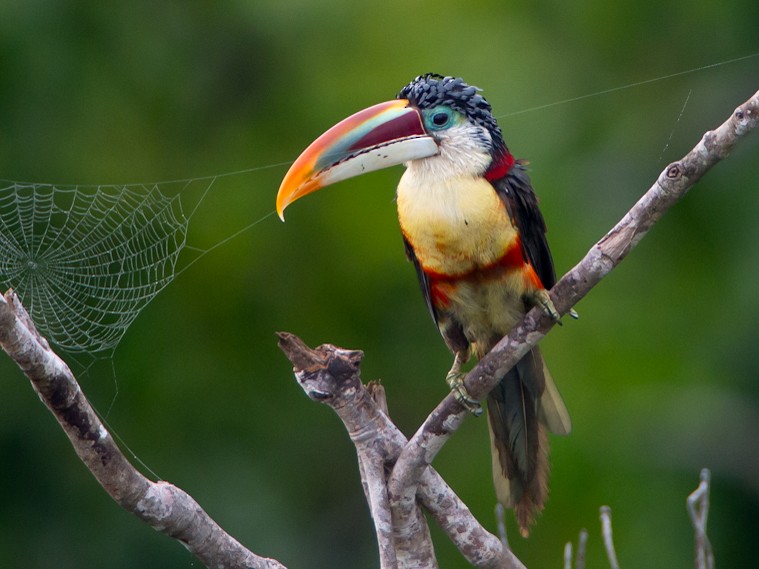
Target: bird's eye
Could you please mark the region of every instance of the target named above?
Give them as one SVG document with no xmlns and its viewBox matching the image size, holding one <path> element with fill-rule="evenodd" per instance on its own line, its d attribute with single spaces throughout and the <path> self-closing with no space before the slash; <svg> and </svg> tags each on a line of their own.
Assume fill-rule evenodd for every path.
<svg viewBox="0 0 759 569">
<path fill-rule="evenodd" d="M 430 109 L 425 109 L 422 114 L 425 126 L 429 131 L 442 131 L 451 127 L 458 122 L 458 114 L 452 109 L 445 105 L 441 105 Z"/>
<path fill-rule="evenodd" d="M 442 127 L 446 125 L 450 119 L 450 115 L 445 112 L 436 112 L 432 117 L 432 121 L 434 125 L 438 127 Z"/>
</svg>

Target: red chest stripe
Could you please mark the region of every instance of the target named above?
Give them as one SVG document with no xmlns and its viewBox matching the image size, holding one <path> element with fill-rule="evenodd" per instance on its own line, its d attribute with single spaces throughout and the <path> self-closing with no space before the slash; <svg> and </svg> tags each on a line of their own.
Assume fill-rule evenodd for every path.
<svg viewBox="0 0 759 569">
<path fill-rule="evenodd" d="M 492 263 L 484 266 L 476 267 L 469 271 L 463 273 L 453 274 L 435 271 L 430 269 L 424 268 L 424 272 L 430 280 L 439 281 L 447 281 L 454 282 L 458 280 L 471 279 L 485 279 L 499 276 L 505 270 L 511 270 L 521 268 L 527 261 L 523 255 L 521 238 L 517 235 L 501 257 Z"/>
<path fill-rule="evenodd" d="M 525 283 L 525 289 L 540 289 L 544 288 L 535 270 L 525 257 L 523 253 L 521 238 L 518 236 L 498 260 L 491 264 L 473 269 L 465 273 L 454 275 L 450 275 L 436 271 L 425 269 L 423 270 L 429 281 L 431 298 L 435 306 L 444 307 L 449 306 L 451 293 L 455 290 L 457 283 L 465 280 L 474 281 L 480 281 L 500 278 L 506 273 L 518 270 L 522 272 Z"/>
</svg>

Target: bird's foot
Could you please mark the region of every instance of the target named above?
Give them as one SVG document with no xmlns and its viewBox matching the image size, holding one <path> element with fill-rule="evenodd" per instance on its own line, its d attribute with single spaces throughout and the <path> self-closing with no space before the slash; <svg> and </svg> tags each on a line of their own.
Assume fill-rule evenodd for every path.
<svg viewBox="0 0 759 569">
<path fill-rule="evenodd" d="M 446 380 L 454 396 L 459 403 L 475 416 L 478 417 L 482 415 L 483 409 L 479 401 L 471 397 L 467 391 L 464 384 L 465 372 L 461 372 L 454 363 L 454 367 L 447 373 Z"/>
<path fill-rule="evenodd" d="M 547 290 L 542 289 L 532 292 L 529 299 L 535 306 L 539 306 L 543 311 L 547 315 L 555 322 L 560 323 L 560 319 L 561 317 L 549 295 Z M 573 311 L 574 312 L 573 317 L 577 314 Z"/>
</svg>

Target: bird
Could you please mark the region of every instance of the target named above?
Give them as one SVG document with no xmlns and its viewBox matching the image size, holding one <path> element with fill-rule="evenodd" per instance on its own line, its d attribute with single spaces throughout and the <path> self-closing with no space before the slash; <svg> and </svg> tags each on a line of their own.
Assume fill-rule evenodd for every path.
<svg viewBox="0 0 759 569">
<path fill-rule="evenodd" d="M 546 227 L 524 160 L 516 159 L 504 142 L 503 134 L 482 91 L 457 77 L 429 73 L 418 76 L 401 89 L 396 98 L 359 111 L 330 128 L 303 151 L 283 178 L 276 200 L 277 213 L 284 222 L 284 209 L 298 199 L 328 185 L 375 170 L 401 164 L 406 165 L 396 190 L 397 212 L 406 255 L 415 268 L 426 305 L 447 346 L 454 353 L 454 363 L 445 377 L 458 401 L 476 415 L 482 412 L 480 403 L 468 395 L 463 383 L 463 367 L 473 354 L 479 360 L 516 325 L 531 307 L 539 306 L 556 321 L 560 318 L 547 292 L 557 281 L 546 235 Z M 514 510 L 520 533 L 525 537 L 547 501 L 549 472 L 548 432 L 564 436 L 572 430 L 569 413 L 544 362 L 540 348 L 534 347 L 503 377 L 487 397 L 493 479 L 498 502 Z"/>
</svg>

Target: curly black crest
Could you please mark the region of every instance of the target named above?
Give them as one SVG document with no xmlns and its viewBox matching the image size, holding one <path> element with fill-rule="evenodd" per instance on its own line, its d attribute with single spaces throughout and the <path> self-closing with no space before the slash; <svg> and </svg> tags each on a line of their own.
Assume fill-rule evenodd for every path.
<svg viewBox="0 0 759 569">
<path fill-rule="evenodd" d="M 494 141 L 503 140 L 501 131 L 492 113 L 492 108 L 486 99 L 479 93 L 480 89 L 467 83 L 462 79 L 432 73 L 428 73 L 417 77 L 404 87 L 400 91 L 396 98 L 409 100 L 410 104 L 420 109 L 430 108 L 439 105 L 446 105 L 457 111 L 462 113 L 475 123 L 486 128 L 491 134 Z"/>
</svg>

